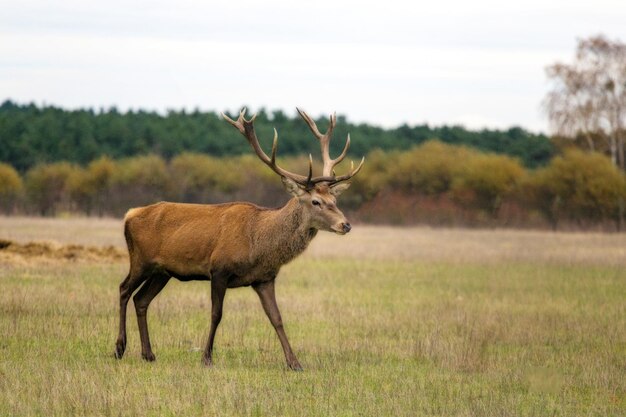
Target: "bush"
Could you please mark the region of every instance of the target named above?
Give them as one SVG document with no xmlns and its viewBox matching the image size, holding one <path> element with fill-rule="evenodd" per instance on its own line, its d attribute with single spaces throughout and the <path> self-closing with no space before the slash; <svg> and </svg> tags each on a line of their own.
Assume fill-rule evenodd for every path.
<svg viewBox="0 0 626 417">
<path fill-rule="evenodd" d="M 456 198 L 465 205 L 474 206 L 496 216 L 505 198 L 515 190 L 524 174 L 524 169 L 520 163 L 511 157 L 493 154 L 472 154 L 465 162 L 459 171 L 452 185 L 452 191 Z"/>
<path fill-rule="evenodd" d="M 142 156 L 124 159 L 118 162 L 117 167 L 111 178 L 111 210 L 117 214 L 121 214 L 130 208 L 154 203 L 165 199 L 173 185 L 165 162 L 161 157 L 154 155 Z"/>
<path fill-rule="evenodd" d="M 190 153 L 183 153 L 172 160 L 170 164 L 170 170 L 172 174 L 172 180 L 175 185 L 172 195 L 173 199 L 177 201 L 200 203 L 213 203 L 225 200 L 224 196 L 232 193 L 242 186 L 244 180 L 243 173 L 233 159 L 216 158 L 202 154 Z"/>
<path fill-rule="evenodd" d="M 573 221 L 584 227 L 595 222 L 617 221 L 620 227 L 626 199 L 626 177 L 601 154 L 571 150 L 553 159 L 549 166 L 527 173 L 517 160 L 505 156 L 482 153 L 466 148 L 431 141 L 405 152 L 386 152 L 376 150 L 367 155 L 367 161 L 348 192 L 340 199 L 340 207 L 369 221 L 380 222 L 411 223 L 417 222 L 442 225 L 523 225 L 544 226 L 543 216 L 554 228 L 562 220 Z M 60 209 L 92 214 L 121 215 L 130 208 L 167 200 L 201 203 L 245 201 L 268 207 L 281 206 L 288 199 L 278 175 L 251 154 L 230 158 L 217 158 L 197 153 L 186 153 L 176 156 L 168 165 L 160 156 L 150 155 L 116 161 L 103 157 L 93 161 L 84 168 L 64 162 L 37 166 L 28 171 L 22 180 L 14 168 L 0 163 L 0 212 L 15 212 L 18 202 L 24 211 L 53 216 Z M 308 157 L 298 156 L 278 160 L 280 166 L 292 172 L 307 175 Z M 348 171 L 348 160 L 337 169 L 338 176 Z M 314 161 L 314 176 L 320 175 L 322 163 Z"/>
<path fill-rule="evenodd" d="M 11 166 L 0 162 L 0 211 L 4 213 L 11 213 L 16 209 L 16 205 L 20 197 L 23 190 L 23 182 L 17 171 Z"/>
<path fill-rule="evenodd" d="M 444 193 L 450 190 L 455 179 L 464 168 L 464 162 L 475 156 L 477 152 L 464 147 L 460 147 L 446 144 L 433 140 L 398 155 L 395 161 L 388 166 L 388 183 L 392 188 L 425 195 L 435 195 Z"/>
<path fill-rule="evenodd" d="M 555 157 L 548 166 L 535 172 L 525 184 L 525 192 L 534 204 L 555 227 L 560 219 L 564 218 L 581 222 L 588 220 L 595 222 L 607 219 L 619 220 L 620 214 L 620 208 L 626 197 L 626 180 L 623 173 L 611 163 L 607 157 L 598 153 L 587 153 L 577 150 L 567 150 L 563 156 Z"/>
<path fill-rule="evenodd" d="M 284 190 L 280 177 L 258 159 L 258 157 L 251 155 L 246 155 L 230 159 L 241 174 L 243 180 L 240 188 L 233 194 L 231 199 L 245 201 L 249 201 L 262 206 L 275 207 L 283 204 L 287 200 L 288 195 Z M 280 159 L 277 161 L 278 165 L 295 173 L 303 173 L 308 172 L 308 158 L 305 166 L 302 162 L 292 159 Z"/>
<path fill-rule="evenodd" d="M 64 205 L 66 209 L 71 209 L 70 205 L 69 194 L 70 183 L 73 177 L 80 175 L 80 167 L 66 162 L 38 165 L 26 172 L 25 181 L 25 187 L 28 200 L 36 212 L 43 216 L 47 216 L 54 215 L 60 207 Z"/>
<path fill-rule="evenodd" d="M 395 152 L 388 153 L 378 149 L 369 153 L 366 157 L 366 161 L 360 172 L 357 175 L 352 183 L 349 196 L 354 206 L 358 206 L 364 202 L 372 200 L 375 196 L 387 187 L 389 182 L 389 171 L 396 163 L 399 154 Z"/>
<path fill-rule="evenodd" d="M 69 191 L 72 199 L 77 205 L 80 210 L 88 215 L 92 215 L 94 211 L 101 216 L 108 211 L 108 204 L 110 196 L 110 190 L 113 177 L 118 168 L 116 162 L 107 157 L 101 157 L 89 163 L 86 169 L 81 171 L 79 175 L 75 175 L 69 183 Z"/>
</svg>

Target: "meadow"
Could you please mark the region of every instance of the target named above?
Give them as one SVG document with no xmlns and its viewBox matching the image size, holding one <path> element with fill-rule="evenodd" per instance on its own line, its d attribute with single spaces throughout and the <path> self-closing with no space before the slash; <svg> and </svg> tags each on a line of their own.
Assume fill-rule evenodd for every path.
<svg viewBox="0 0 626 417">
<path fill-rule="evenodd" d="M 215 367 L 203 368 L 200 355 L 208 333 L 210 314 L 210 288 L 207 282 L 170 282 L 149 308 L 148 318 L 156 362 L 142 362 L 134 309 L 129 307 L 127 355 L 119 361 L 112 357 L 118 321 L 118 285 L 127 272 L 127 261 L 123 258 L 54 256 L 55 252 L 31 254 L 0 250 L 0 415 L 101 416 L 625 416 L 626 408 L 626 235 L 532 231 L 378 227 L 358 225 L 346 237 L 320 233 L 305 254 L 283 268 L 277 282 L 277 296 L 290 341 L 305 370 L 293 373 L 286 368 L 280 344 L 253 291 L 245 288 L 227 291 L 222 323 L 216 337 Z M 0 238 L 19 243 L 47 240 L 54 249 L 65 245 L 124 248 L 120 219 L 43 219 L 0 216 Z"/>
</svg>

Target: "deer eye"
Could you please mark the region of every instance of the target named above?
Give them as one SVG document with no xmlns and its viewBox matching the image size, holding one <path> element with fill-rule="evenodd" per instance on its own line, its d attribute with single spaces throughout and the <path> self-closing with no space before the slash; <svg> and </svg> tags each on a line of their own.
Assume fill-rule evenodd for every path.
<svg viewBox="0 0 626 417">
<path fill-rule="evenodd" d="M 315 206 L 320 206 L 320 201 L 316 200 L 312 200 L 312 204 Z"/>
</svg>

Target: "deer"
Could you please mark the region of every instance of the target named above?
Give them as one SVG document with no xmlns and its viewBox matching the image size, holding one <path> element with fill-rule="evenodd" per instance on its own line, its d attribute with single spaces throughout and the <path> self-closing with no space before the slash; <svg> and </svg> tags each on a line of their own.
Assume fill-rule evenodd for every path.
<svg viewBox="0 0 626 417">
<path fill-rule="evenodd" d="M 330 159 L 329 145 L 337 116 L 331 115 L 328 130 L 322 135 L 311 117 L 301 110 L 297 111 L 320 143 L 323 165 L 322 175 L 313 177 L 313 160 L 309 153 L 308 176 L 292 173 L 280 167 L 276 162 L 278 134 L 275 128 L 271 156 L 267 155 L 260 146 L 254 127 L 255 114 L 249 119 L 244 118 L 247 110 L 243 107 L 236 121 L 222 113 L 223 118 L 245 137 L 261 161 L 280 177 L 286 191 L 292 198 L 281 208 L 264 208 L 248 202 L 237 202 L 218 204 L 194 204 L 166 202 L 130 209 L 124 217 L 124 233 L 128 249 L 130 265 L 128 274 L 119 287 L 120 296 L 119 331 L 114 354 L 117 359 L 122 359 L 126 348 L 126 313 L 129 300 L 132 294 L 140 336 L 142 358 L 150 362 L 156 360 L 150 342 L 147 321 L 147 311 L 151 302 L 173 277 L 181 281 L 202 280 L 210 282 L 211 314 L 209 336 L 201 358 L 205 366 L 212 367 L 214 338 L 222 317 L 223 303 L 227 289 L 250 286 L 257 293 L 264 311 L 275 330 L 283 350 L 287 366 L 292 370 L 299 371 L 303 369 L 289 343 L 275 296 L 275 281 L 281 267 L 301 254 L 320 230 L 343 235 L 351 231 L 351 225 L 337 206 L 337 197 L 350 186 L 349 180 L 360 171 L 365 161 L 364 156 L 357 167 L 352 162 L 349 173 L 337 176 L 334 169 L 346 156 L 350 145 L 349 133 L 342 153 L 337 158 Z"/>
</svg>

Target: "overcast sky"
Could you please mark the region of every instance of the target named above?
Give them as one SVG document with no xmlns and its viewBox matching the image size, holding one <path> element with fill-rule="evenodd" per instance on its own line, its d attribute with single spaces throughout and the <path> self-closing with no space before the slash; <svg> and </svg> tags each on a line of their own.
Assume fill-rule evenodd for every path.
<svg viewBox="0 0 626 417">
<path fill-rule="evenodd" d="M 294 113 L 296 105 L 317 116 L 336 111 L 352 120 L 390 127 L 405 123 L 462 124 L 470 128 L 505 128 L 516 124 L 533 131 L 547 131 L 547 121 L 541 110 L 541 102 L 549 87 L 543 68 L 556 61 L 571 61 L 578 38 L 601 33 L 612 39 L 626 40 L 626 0 L 567 1 L 555 0 L 493 1 L 489 0 L 412 2 L 407 0 L 298 2 L 293 0 L 175 1 L 0 0 L 0 99 L 52 104 L 67 108 L 116 106 L 122 110 L 141 108 L 160 111 L 170 109 L 233 110 L 245 103 L 254 110 L 263 107 Z"/>
</svg>

